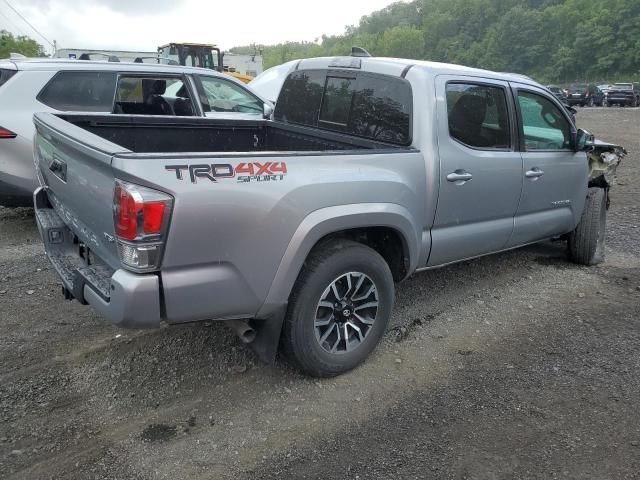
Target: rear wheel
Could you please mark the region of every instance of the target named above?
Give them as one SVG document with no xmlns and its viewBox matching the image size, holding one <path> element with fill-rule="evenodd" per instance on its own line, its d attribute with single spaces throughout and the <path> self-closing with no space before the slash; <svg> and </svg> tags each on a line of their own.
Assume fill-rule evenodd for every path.
<svg viewBox="0 0 640 480">
<path fill-rule="evenodd" d="M 394 286 L 392 274 L 386 262 L 375 250 L 356 242 L 343 240 L 329 243 L 319 247 L 311 253 L 294 287 L 289 303 L 283 331 L 283 347 L 289 360 L 307 374 L 322 377 L 333 376 L 349 371 L 364 361 L 377 345 L 385 332 L 390 318 L 394 299 Z"/>
<path fill-rule="evenodd" d="M 569 257 L 573 262 L 584 265 L 595 265 L 603 262 L 605 255 L 606 205 L 606 189 L 593 187 L 589 188 L 585 205 L 580 221 L 574 231 L 569 234 L 568 247 Z"/>
</svg>

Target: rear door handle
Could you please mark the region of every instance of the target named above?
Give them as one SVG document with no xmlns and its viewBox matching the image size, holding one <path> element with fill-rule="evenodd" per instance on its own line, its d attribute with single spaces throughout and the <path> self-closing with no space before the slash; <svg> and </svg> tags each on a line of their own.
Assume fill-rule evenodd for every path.
<svg viewBox="0 0 640 480">
<path fill-rule="evenodd" d="M 544 171 L 543 171 L 537 167 L 535 167 L 530 170 L 526 171 L 525 176 L 528 178 L 538 178 L 544 175 Z"/>
<path fill-rule="evenodd" d="M 472 174 L 460 169 L 458 169 L 451 173 L 446 176 L 447 181 L 454 182 L 459 185 L 465 183 L 473 178 Z"/>
</svg>

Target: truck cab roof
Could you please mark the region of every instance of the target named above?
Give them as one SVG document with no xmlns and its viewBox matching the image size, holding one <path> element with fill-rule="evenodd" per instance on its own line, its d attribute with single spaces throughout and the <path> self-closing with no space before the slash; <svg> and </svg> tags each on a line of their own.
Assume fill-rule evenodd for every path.
<svg viewBox="0 0 640 480">
<path fill-rule="evenodd" d="M 453 64 L 407 59 L 379 57 L 364 57 L 340 56 L 336 57 L 324 57 L 296 60 L 268 69 L 251 82 L 250 86 L 264 97 L 275 102 L 285 79 L 292 70 L 351 70 L 355 72 L 362 71 L 404 78 L 411 70 L 419 70 L 426 76 L 431 78 L 440 75 L 453 75 L 484 78 L 492 79 L 544 87 L 527 76 L 514 73 L 497 72 Z"/>
<path fill-rule="evenodd" d="M 336 68 L 341 69 L 347 68 L 395 76 L 404 76 L 411 69 L 419 69 L 431 76 L 442 75 L 462 75 L 479 77 L 530 84 L 540 86 L 537 82 L 524 75 L 512 73 L 497 72 L 454 64 L 417 60 L 381 57 L 356 57 L 347 56 L 343 57 L 324 57 L 309 59 L 302 59 L 296 69 Z"/>
</svg>

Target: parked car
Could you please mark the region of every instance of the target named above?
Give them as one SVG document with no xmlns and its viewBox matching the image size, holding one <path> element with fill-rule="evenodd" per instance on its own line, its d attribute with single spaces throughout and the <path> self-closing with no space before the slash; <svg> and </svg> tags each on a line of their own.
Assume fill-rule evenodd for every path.
<svg viewBox="0 0 640 480">
<path fill-rule="evenodd" d="M 150 115 L 262 118 L 264 111 L 266 102 L 239 82 L 211 70 L 153 64 L 36 59 L 23 59 L 0 60 L 0 166 L 0 205 L 10 206 L 31 205 L 33 191 L 37 185 L 33 167 L 32 143 L 34 128 L 32 119 L 34 112 L 52 112 L 73 111 Z"/>
<path fill-rule="evenodd" d="M 604 106 L 604 94 L 599 88 L 592 84 L 572 84 L 567 90 L 567 95 L 566 102 L 570 105 L 578 105 L 582 107 L 587 106 L 593 107 L 594 106 Z"/>
<path fill-rule="evenodd" d="M 87 114 L 36 113 L 35 157 L 42 186 L 34 195 L 37 221 L 48 257 L 60 277 L 66 297 L 87 303 L 118 326 L 139 328 L 206 320 L 224 320 L 264 359 L 272 359 L 280 342 L 286 355 L 307 374 L 331 377 L 355 367 L 371 353 L 387 329 L 393 306 L 395 284 L 413 273 L 556 237 L 567 238 L 570 260 L 589 266 L 603 261 L 608 181 L 622 154 L 615 146 L 591 146 L 589 133 L 576 128 L 563 106 L 545 87 L 523 77 L 437 63 L 399 59 L 336 57 L 301 60 L 280 73 L 284 76 L 272 120 L 222 120 Z"/>
<path fill-rule="evenodd" d="M 265 98 L 273 103 L 275 103 L 287 73 L 294 65 L 298 63 L 298 60 L 293 60 L 270 68 L 264 71 L 254 78 L 249 84 L 252 89 L 261 94 L 263 98 Z"/>
<path fill-rule="evenodd" d="M 611 89 L 612 85 L 610 84 L 604 84 L 596 86 L 606 95 L 609 90 Z"/>
<path fill-rule="evenodd" d="M 615 105 L 637 107 L 640 103 L 640 84 L 636 83 L 617 83 L 612 85 L 607 95 L 606 102 L 607 106 Z"/>
<path fill-rule="evenodd" d="M 566 95 L 565 91 L 561 88 L 557 86 L 553 85 L 548 85 L 547 88 L 553 95 L 561 101 L 564 102 L 566 101 Z"/>
</svg>

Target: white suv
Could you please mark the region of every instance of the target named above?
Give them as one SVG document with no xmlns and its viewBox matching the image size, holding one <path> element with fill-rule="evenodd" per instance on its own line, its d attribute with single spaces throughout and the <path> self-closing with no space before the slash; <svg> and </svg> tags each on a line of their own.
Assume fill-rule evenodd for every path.
<svg viewBox="0 0 640 480">
<path fill-rule="evenodd" d="M 159 64 L 100 62 L 74 60 L 14 58 L 0 61 L 0 206 L 32 206 L 32 193 L 37 185 L 32 157 L 32 141 L 34 130 L 32 117 L 35 112 L 100 112 L 118 114 L 240 118 L 259 118 L 270 115 L 272 106 L 235 79 L 212 70 Z"/>
</svg>

